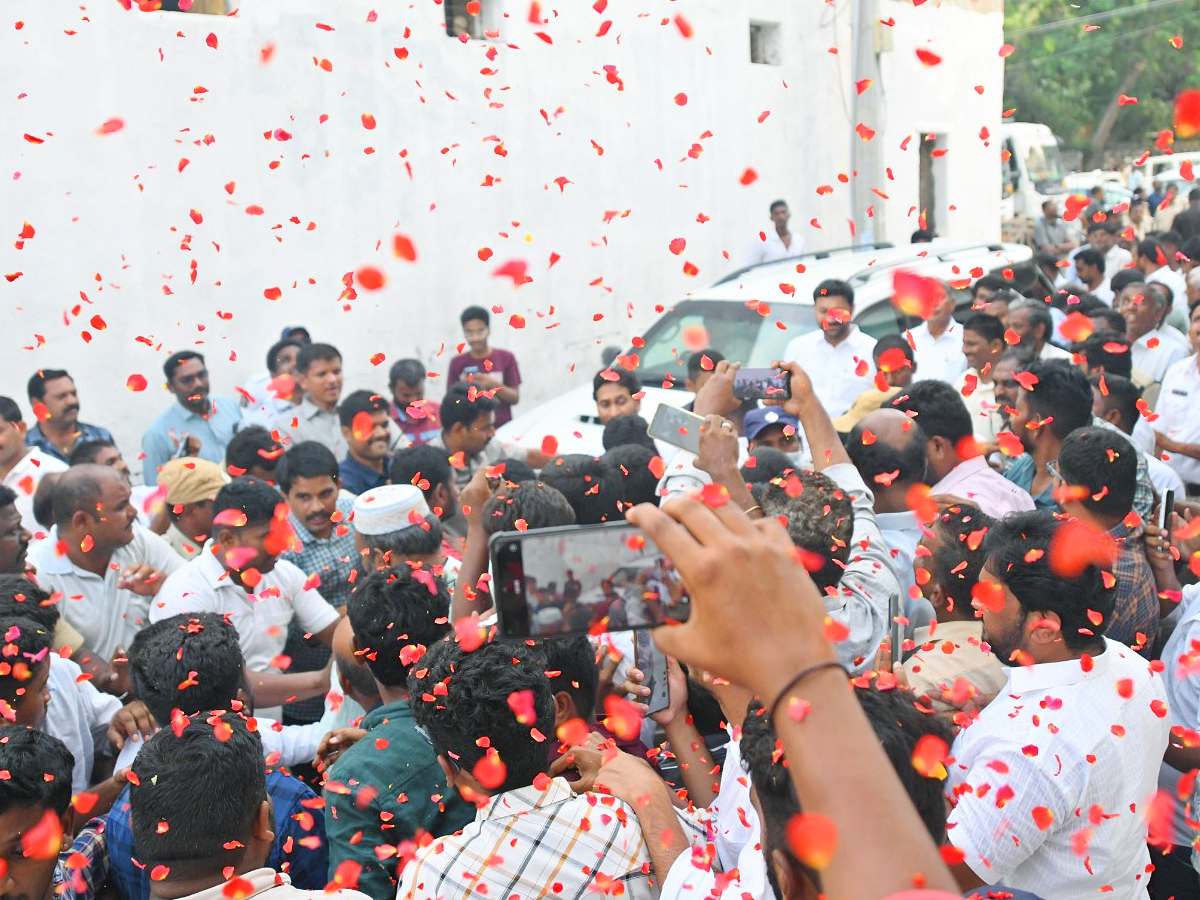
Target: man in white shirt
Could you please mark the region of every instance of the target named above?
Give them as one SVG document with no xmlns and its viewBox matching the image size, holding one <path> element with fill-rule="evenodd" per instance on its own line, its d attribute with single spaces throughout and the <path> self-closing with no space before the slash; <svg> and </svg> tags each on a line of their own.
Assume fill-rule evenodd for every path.
<svg viewBox="0 0 1200 900">
<path fill-rule="evenodd" d="M 240 477 L 224 487 L 214 500 L 214 535 L 201 554 L 178 570 L 167 580 L 149 614 L 152 623 L 180 613 L 213 612 L 227 616 L 237 629 L 251 688 L 266 715 L 279 719 L 276 707 L 287 700 L 322 696 L 328 689 L 328 671 L 292 673 L 284 672 L 290 662 L 280 658 L 286 643 L 288 628 L 293 619 L 325 645 L 330 647 L 339 614 L 311 587 L 301 569 L 277 557 L 290 546 L 295 536 L 287 521 L 288 506 L 276 489 L 264 482 Z"/>
<path fill-rule="evenodd" d="M 1142 241 L 1135 245 L 1137 252 L 1136 266 L 1141 270 L 1147 283 L 1159 283 L 1164 285 L 1171 291 L 1172 308 L 1182 315 L 1187 313 L 1187 289 L 1185 277 L 1170 267 L 1165 247 L 1158 241 L 1151 238 Z"/>
<path fill-rule="evenodd" d="M 962 338 L 961 327 L 952 317 L 955 307 L 955 298 L 953 292 L 946 290 L 942 302 L 930 317 L 908 333 L 916 358 L 919 379 L 936 379 L 955 384 L 966 370 L 967 362 L 962 350 Z"/>
<path fill-rule="evenodd" d="M 1144 283 L 1133 283 L 1122 289 L 1117 301 L 1117 309 L 1127 321 L 1127 338 L 1132 342 L 1131 355 L 1132 367 L 1144 373 L 1154 382 L 1161 382 L 1170 366 L 1189 354 L 1188 340 L 1176 329 L 1162 323 L 1171 309 L 1162 289 L 1152 288 Z"/>
<path fill-rule="evenodd" d="M 17 493 L 16 507 L 20 514 L 22 526 L 33 535 L 43 531 L 33 516 L 33 497 L 42 478 L 48 473 L 65 471 L 67 467 L 63 462 L 26 443 L 27 428 L 17 404 L 11 398 L 0 396 L 0 483 Z"/>
<path fill-rule="evenodd" d="M 1011 666 L 1006 687 L 954 741 L 947 785 L 954 807 L 948 822 L 948 841 L 963 853 L 963 862 L 953 868 L 963 891 L 990 884 L 1063 900 L 1084 900 L 1107 890 L 1120 897 L 1145 897 L 1148 867 L 1146 802 L 1154 795 L 1169 732 L 1163 680 L 1133 650 L 1101 636 L 1113 614 L 1115 597 L 1098 565 L 1089 564 L 1073 579 L 1055 570 L 1055 536 L 1061 525 L 1048 510 L 1008 518 L 991 527 L 984 543 L 987 559 L 973 603 L 983 618 L 983 637 L 999 660 Z"/>
<path fill-rule="evenodd" d="M 962 329 L 963 351 L 968 363 L 968 368 L 957 385 L 969 414 L 975 439 L 987 449 L 994 444 L 1003 425 L 995 395 L 994 368 L 1006 349 L 1004 326 L 999 318 L 985 313 L 977 313 L 964 324 Z"/>
<path fill-rule="evenodd" d="M 169 576 L 185 563 L 160 536 L 136 524 L 137 511 L 130 501 L 131 489 L 123 474 L 110 467 L 86 464 L 75 466 L 62 475 L 54 491 L 53 508 L 56 524 L 48 538 L 34 546 L 29 555 L 40 585 L 62 595 L 61 608 L 65 620 L 81 633 L 88 647 L 107 662 L 125 650 L 138 631 L 146 624 L 150 607 Z"/>
<path fill-rule="evenodd" d="M 814 313 L 819 329 L 792 339 L 784 351 L 784 360 L 799 362 L 809 374 L 814 392 L 832 419 L 848 411 L 858 395 L 873 385 L 873 350 L 876 340 L 862 332 L 852 322 L 854 310 L 854 291 L 848 283 L 835 279 L 827 279 L 819 284 L 814 293 Z"/>
<path fill-rule="evenodd" d="M 1155 411 L 1157 418 L 1151 421 L 1139 416 L 1133 430 L 1134 440 L 1142 449 L 1162 459 L 1177 473 L 1184 483 L 1189 497 L 1200 496 L 1200 415 L 1197 411 L 1200 404 L 1200 355 L 1194 354 L 1178 361 L 1169 368 L 1164 376 Z M 1191 331 L 1200 342 L 1200 305 L 1193 310 Z"/>
<path fill-rule="evenodd" d="M 1087 288 L 1088 292 L 1109 306 L 1113 305 L 1115 296 L 1110 283 L 1110 279 L 1106 277 L 1107 267 L 1105 256 L 1095 248 L 1089 247 L 1081 250 L 1075 257 L 1075 265 L 1079 281 Z"/>
<path fill-rule="evenodd" d="M 923 381 L 915 383 L 891 404 L 917 421 L 927 438 L 928 479 L 932 484 L 931 492 L 935 496 L 947 495 L 971 502 L 988 514 L 997 518 L 1016 512 L 1035 509 L 1032 497 L 1025 491 L 1010 482 L 988 465 L 984 456 L 975 452 L 970 416 L 960 394 L 951 386 L 943 382 Z"/>
<path fill-rule="evenodd" d="M 788 228 L 790 212 L 786 201 L 776 200 L 771 204 L 769 212 L 773 227 L 769 231 L 763 232 L 756 239 L 746 259 L 746 267 L 797 256 L 803 252 L 803 239 L 792 234 Z"/>
</svg>

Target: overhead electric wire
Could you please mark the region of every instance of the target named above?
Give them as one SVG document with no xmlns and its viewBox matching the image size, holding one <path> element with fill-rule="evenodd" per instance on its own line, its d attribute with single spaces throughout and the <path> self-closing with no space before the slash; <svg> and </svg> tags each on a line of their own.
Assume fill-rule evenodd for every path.
<svg viewBox="0 0 1200 900">
<path fill-rule="evenodd" d="M 1152 25 L 1132 31 L 1124 31 L 1118 34 L 1110 36 L 1086 39 L 1084 43 L 1038 57 L 1007 63 L 1009 68 L 1017 68 L 1068 55 L 1094 52 L 1097 47 L 1106 46 L 1120 41 L 1127 40 L 1158 30 L 1173 22 L 1194 17 L 1195 12 L 1189 12 L 1166 19 Z M 1172 3 L 1178 4 L 1181 0 L 1171 0 Z"/>
<path fill-rule="evenodd" d="M 1043 32 L 1063 27 L 1081 24 L 1088 24 L 1128 14 L 1144 12 L 1156 8 L 1168 6 L 1179 6 L 1183 3 L 1192 2 L 1196 0 L 1148 0 L 1148 2 L 1085 15 L 1036 25 L 1014 31 L 1010 33 L 1012 37 L 1016 37 Z"/>
</svg>

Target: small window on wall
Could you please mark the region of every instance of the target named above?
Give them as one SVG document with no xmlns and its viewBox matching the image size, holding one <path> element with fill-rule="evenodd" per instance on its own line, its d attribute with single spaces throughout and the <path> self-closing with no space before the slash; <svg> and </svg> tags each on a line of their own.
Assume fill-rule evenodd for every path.
<svg viewBox="0 0 1200 900">
<path fill-rule="evenodd" d="M 139 2 L 139 6 L 144 6 L 150 5 L 162 11 L 175 12 L 186 12 L 196 14 L 224 15 L 229 12 L 225 0 L 163 0 L 157 5 Z"/>
<path fill-rule="evenodd" d="M 489 32 L 497 30 L 487 27 L 491 22 L 491 16 L 495 11 L 496 0 L 442 0 L 445 12 L 447 33 L 449 37 L 460 38 L 463 34 L 472 39 L 481 39 L 492 36 Z"/>
<path fill-rule="evenodd" d="M 781 65 L 781 46 L 780 27 L 778 23 L 751 21 L 749 26 L 750 58 L 751 63 L 756 64 L 777 66 Z"/>
</svg>

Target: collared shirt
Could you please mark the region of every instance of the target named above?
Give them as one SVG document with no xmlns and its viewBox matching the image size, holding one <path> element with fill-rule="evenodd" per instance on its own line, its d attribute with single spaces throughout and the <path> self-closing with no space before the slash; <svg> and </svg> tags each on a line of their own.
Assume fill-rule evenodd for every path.
<svg viewBox="0 0 1200 900">
<path fill-rule="evenodd" d="M 481 452 L 471 457 L 462 456 L 461 463 L 457 464 L 456 454 L 450 457 L 456 483 L 460 490 L 466 486 L 480 466 L 492 466 L 500 460 L 509 458 L 523 461 L 527 460 L 528 452 L 525 448 L 504 443 L 497 438 L 493 438 L 485 446 Z M 429 442 L 430 446 L 446 449 L 442 432 L 437 437 Z"/>
<path fill-rule="evenodd" d="M 110 865 L 105 823 L 103 819 L 97 818 L 89 821 L 70 844 L 61 851 L 54 870 L 52 897 L 56 900 L 93 900 L 108 879 Z"/>
<path fill-rule="evenodd" d="M 1071 235 L 1071 230 L 1065 222 L 1058 216 L 1051 220 L 1044 217 L 1038 219 L 1034 226 L 1033 245 L 1039 249 L 1051 244 L 1059 245 L 1065 243 Z"/>
<path fill-rule="evenodd" d="M 392 420 L 397 426 L 399 433 L 408 439 L 410 445 L 414 446 L 428 444 L 441 433 L 440 411 L 437 404 L 428 400 L 415 401 L 405 410 L 400 409 L 393 399 L 389 404 L 389 414 Z M 415 405 L 424 415 L 420 417 L 409 414 Z"/>
<path fill-rule="evenodd" d="M 1175 627 L 1163 649 L 1161 657 L 1165 667 L 1162 678 L 1166 692 L 1171 725 L 1191 731 L 1200 730 L 1200 678 L 1197 674 L 1197 665 L 1200 661 L 1200 584 L 1184 586 Z M 1196 809 L 1192 796 L 1178 797 L 1179 782 L 1183 773 L 1163 761 L 1159 771 L 1159 787 L 1175 801 L 1172 805 L 1172 842 L 1177 846 L 1187 846 L 1196 840 L 1196 830 L 1188 821 L 1196 821 Z"/>
<path fill-rule="evenodd" d="M 565 779 L 554 777 L 543 791 L 531 786 L 495 794 L 460 834 L 441 838 L 420 849 L 402 873 L 396 900 L 464 900 L 469 897 L 526 898 L 549 896 L 580 899 L 595 893 L 612 893 L 611 882 L 622 882 L 622 896 L 631 900 L 658 900 L 660 873 L 652 873 L 647 843 L 658 836 L 643 835 L 634 810 L 614 797 L 589 793 L 574 795 Z M 696 823 L 676 812 L 680 825 L 693 844 L 704 836 Z"/>
<path fill-rule="evenodd" d="M 1155 483 L 1152 479 L 1149 463 L 1152 462 L 1145 453 L 1138 452 L 1137 458 L 1136 487 L 1132 506 L 1134 511 L 1145 520 L 1149 520 L 1155 507 L 1154 488 Z M 1131 438 L 1109 421 L 1093 415 L 1092 426 L 1106 428 L 1128 440 Z"/>
<path fill-rule="evenodd" d="M 164 583 L 150 611 L 151 623 L 182 613 L 211 612 L 227 616 L 237 630 L 247 669 L 254 671 L 268 671 L 284 648 L 289 623 L 295 618 L 307 632 L 319 633 L 338 620 L 338 614 L 317 591 L 306 587 L 306 576 L 292 563 L 279 559 L 271 571 L 263 574 L 254 594 L 249 593 L 231 579 L 209 542 L 200 556 L 185 564 Z"/>
<path fill-rule="evenodd" d="M 1111 277 L 1122 269 L 1130 265 L 1132 261 L 1132 255 L 1130 251 L 1122 247 L 1118 244 L 1114 244 L 1104 255 L 1105 261 L 1105 266 L 1104 273 L 1107 280 L 1111 280 Z"/>
<path fill-rule="evenodd" d="M 197 457 L 222 465 L 224 460 L 225 450 L 241 419 L 241 411 L 236 401 L 225 396 L 209 396 L 210 410 L 209 415 L 200 415 L 175 402 L 149 426 L 143 437 L 142 445 L 145 456 L 143 461 L 144 483 L 151 486 L 157 485 L 158 469 L 176 454 L 178 448 L 176 440 L 181 440 L 184 433 L 197 437 L 202 443 Z"/>
<path fill-rule="evenodd" d="M 193 559 L 200 554 L 204 542 L 186 536 L 173 521 L 162 536 L 164 541 L 185 561 Z"/>
<path fill-rule="evenodd" d="M 277 771 L 268 771 L 266 775 L 266 792 L 272 803 L 275 836 L 267 862 L 273 871 L 288 873 L 298 887 L 314 891 L 322 890 L 328 881 L 328 857 L 323 806 L 315 793 L 300 780 Z M 123 900 L 149 900 L 150 891 L 149 869 L 138 864 L 131 824 L 130 791 L 126 785 L 106 817 L 112 876 Z M 254 872 L 241 876 L 248 879 Z M 311 830 L 304 828 L 311 822 Z"/>
<path fill-rule="evenodd" d="M 1121 522 L 1107 532 L 1117 542 L 1117 555 L 1112 573 L 1116 580 L 1116 603 L 1113 615 L 1105 632 L 1105 636 L 1134 648 L 1144 656 L 1151 657 L 1159 627 L 1160 605 L 1155 579 L 1146 557 L 1143 540 L 1144 526 L 1140 524 L 1132 528 Z"/>
<path fill-rule="evenodd" d="M 1186 314 L 1187 306 L 1187 287 L 1184 275 L 1165 265 L 1146 277 L 1146 282 L 1162 284 L 1169 288 L 1172 294 L 1172 308 Z"/>
<path fill-rule="evenodd" d="M 1131 649 L 1105 638 L 1105 650 L 1087 663 L 1077 659 L 1008 669 L 1008 686 L 954 741 L 948 784 L 957 803 L 948 820 L 948 840 L 965 853 L 965 862 L 982 881 L 1061 900 L 1090 900 L 1104 890 L 1123 898 L 1146 897 L 1147 864 L 1145 804 L 1154 793 L 1170 724 L 1156 709 L 1167 698 L 1163 680 Z M 1089 819 L 1092 809 L 1104 817 Z"/>
<path fill-rule="evenodd" d="M 971 620 L 951 620 L 916 629 L 914 637 L 917 649 L 903 664 L 910 684 L 918 696 L 936 694 L 940 689 L 952 689 L 957 679 L 964 679 L 986 696 L 997 695 L 1007 683 L 1007 670 L 993 654 L 982 647 L 982 620 Z M 931 698 L 934 709 L 948 712 L 951 706 L 935 696 Z"/>
<path fill-rule="evenodd" d="M 902 512 L 876 513 L 876 520 L 900 585 L 900 614 L 908 620 L 903 633 L 909 637 L 913 636 L 915 628 L 926 626 L 935 619 L 933 607 L 921 594 L 916 585 L 913 565 L 917 546 L 923 535 L 923 528 L 917 515 L 909 509 Z"/>
<path fill-rule="evenodd" d="M 1141 369 L 1153 381 L 1162 381 L 1170 368 L 1191 352 L 1187 339 L 1179 330 L 1168 325 L 1164 325 L 1160 328 L 1153 328 L 1137 339 L 1129 349 L 1130 358 L 1135 369 Z"/>
<path fill-rule="evenodd" d="M 1072 353 L 1057 346 L 1045 340 L 1042 347 L 1037 354 L 1037 358 L 1042 361 L 1072 361 L 1073 357 Z"/>
<path fill-rule="evenodd" d="M 252 889 L 243 896 L 245 900 L 326 900 L 372 900 L 357 890 L 346 889 L 319 890 L 315 889 L 306 890 L 293 883 L 287 874 L 278 873 L 272 868 L 261 868 L 239 875 L 239 879 L 250 883 Z M 178 899 L 181 900 L 228 900 L 229 894 L 227 884 L 222 884 Z"/>
<path fill-rule="evenodd" d="M 43 453 L 64 463 L 68 463 L 68 458 L 45 434 L 42 430 L 39 423 L 27 430 L 25 442 L 28 446 L 35 447 Z M 106 429 L 99 426 L 77 422 L 75 428 L 75 446 L 94 441 L 101 441 L 114 442 L 111 433 Z"/>
<path fill-rule="evenodd" d="M 995 441 L 997 433 L 1003 429 L 1003 422 L 995 396 L 995 381 L 985 382 L 974 368 L 968 368 L 956 386 L 962 396 L 971 418 L 974 437 L 981 443 L 991 443 Z"/>
<path fill-rule="evenodd" d="M 1043 491 L 1036 495 L 1032 495 L 1032 486 L 1037 470 L 1036 462 L 1029 453 L 1025 453 L 1011 461 L 1005 470 L 1003 477 L 1031 495 L 1037 509 L 1055 512 L 1061 511 L 1059 505 L 1054 495 L 1054 483 L 1052 478 L 1047 484 Z"/>
<path fill-rule="evenodd" d="M 1152 422 L 1140 416 L 1133 432 L 1133 439 L 1142 449 L 1151 454 L 1155 452 L 1155 430 L 1174 440 L 1190 444 L 1200 444 L 1200 356 L 1194 354 L 1178 361 L 1166 372 L 1154 411 L 1158 417 Z M 1200 460 L 1182 454 L 1167 453 L 1161 458 L 1187 483 L 1200 484 Z"/>
<path fill-rule="evenodd" d="M 930 489 L 933 495 L 945 494 L 960 497 L 976 504 L 984 512 L 993 517 L 1001 518 L 1010 513 L 1034 510 L 1036 506 L 1033 499 L 1027 491 L 1019 487 L 991 468 L 983 456 L 976 456 L 958 464 Z"/>
<path fill-rule="evenodd" d="M 347 859 L 362 864 L 358 887 L 373 897 L 393 897 L 396 890 L 398 854 L 381 859 L 376 850 L 414 840 L 421 830 L 437 838 L 459 831 L 475 818 L 475 807 L 463 800 L 455 789 L 448 787 L 432 747 L 417 731 L 408 699 L 378 707 L 366 714 L 360 727 L 368 731 L 367 736 L 341 754 L 329 771 L 325 789 L 331 870 Z"/>
<path fill-rule="evenodd" d="M 967 369 L 967 362 L 962 350 L 962 332 L 959 324 L 951 319 L 942 335 L 935 337 L 931 334 L 928 322 L 923 322 L 908 333 L 914 350 L 916 365 L 915 380 L 938 380 L 956 384 Z"/>
<path fill-rule="evenodd" d="M 316 538 L 293 513 L 289 512 L 288 520 L 302 546 L 299 551 L 292 549 L 281 554 L 280 559 L 292 563 L 306 576 L 319 578 L 319 583 L 314 586 L 328 603 L 337 608 L 345 606 L 353 589 L 352 574 L 360 559 L 355 543 L 353 527 L 351 523 L 354 501 L 351 497 L 339 496 L 336 502 L 336 510 L 340 517 L 327 538 Z"/>
<path fill-rule="evenodd" d="M 339 475 L 342 489 L 354 495 L 358 495 L 374 488 L 382 486 L 388 483 L 391 458 L 386 456 L 383 462 L 383 471 L 378 471 L 369 467 L 348 454 L 339 462 Z"/>
<path fill-rule="evenodd" d="M 776 228 L 772 227 L 760 234 L 765 235 L 765 239 L 758 237 L 754 239 L 747 255 L 745 265 L 750 266 L 789 258 L 802 255 L 804 243 L 802 236 L 789 232 L 790 246 L 785 245 Z"/>
<path fill-rule="evenodd" d="M 825 339 L 825 333 L 820 328 L 792 339 L 782 355 L 785 360 L 801 362 L 812 381 L 814 392 L 832 419 L 841 415 L 849 409 L 858 395 L 873 386 L 874 378 L 873 350 L 876 340 L 860 330 L 857 325 L 850 324 L 847 336 L 835 347 Z"/>
<path fill-rule="evenodd" d="M 336 411 L 327 411 L 316 405 L 306 396 L 298 406 L 276 417 L 274 427 L 282 438 L 289 438 L 292 445 L 305 441 L 315 441 L 324 445 L 333 453 L 336 459 L 343 459 L 348 453 L 348 445 L 342 433 L 340 419 Z"/>
<path fill-rule="evenodd" d="M 64 552 L 60 556 L 57 528 L 52 529 L 48 537 L 31 548 L 29 556 L 38 573 L 38 581 L 44 588 L 64 595 L 59 607 L 67 621 L 82 634 L 89 648 L 103 660 L 111 660 L 118 647 L 128 648 L 134 637 L 146 624 L 154 598 L 139 595 L 130 590 L 117 588 L 121 573 L 130 566 L 143 562 L 168 576 L 187 565 L 159 536 L 134 523 L 132 540 L 114 551 L 103 577 L 76 566 Z"/>
<path fill-rule="evenodd" d="M 98 746 L 110 753 L 107 732 L 113 718 L 122 708 L 121 700 L 113 695 L 102 693 L 86 679 L 81 680 L 83 671 L 75 662 L 52 653 L 50 657 L 50 670 L 46 685 L 52 699 L 47 707 L 43 731 L 61 740 L 73 754 L 72 791 L 77 794 L 88 789 Z"/>
<path fill-rule="evenodd" d="M 13 490 L 17 495 L 14 505 L 21 516 L 22 526 L 32 534 L 44 533 L 44 529 L 38 524 L 33 514 L 33 499 L 42 478 L 47 474 L 66 471 L 67 467 L 62 461 L 47 455 L 37 448 L 31 448 L 28 452 L 2 480 L 3 485 Z"/>
</svg>

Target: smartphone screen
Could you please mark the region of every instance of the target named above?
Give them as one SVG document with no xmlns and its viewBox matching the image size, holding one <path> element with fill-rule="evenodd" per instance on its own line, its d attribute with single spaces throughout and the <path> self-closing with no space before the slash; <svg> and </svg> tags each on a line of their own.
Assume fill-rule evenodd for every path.
<svg viewBox="0 0 1200 900">
<path fill-rule="evenodd" d="M 667 708 L 670 704 L 668 665 L 667 656 L 657 647 L 649 630 L 635 631 L 635 665 L 644 675 L 642 685 L 650 689 L 650 694 L 644 699 L 648 707 L 647 714 L 651 715 Z"/>
<path fill-rule="evenodd" d="M 733 387 L 734 396 L 738 399 L 761 399 L 784 400 L 790 398 L 790 373 L 774 369 L 761 368 L 743 368 L 738 370 Z"/>
<path fill-rule="evenodd" d="M 639 529 L 624 522 L 587 526 L 572 526 L 495 534 L 489 541 L 492 583 L 500 634 L 511 639 L 620 631 L 652 627 L 671 621 L 686 621 L 691 604 L 676 570 Z"/>
<path fill-rule="evenodd" d="M 686 450 L 694 454 L 699 452 L 700 427 L 705 419 L 683 409 L 665 404 L 659 404 L 648 429 L 649 436 Z"/>
</svg>

